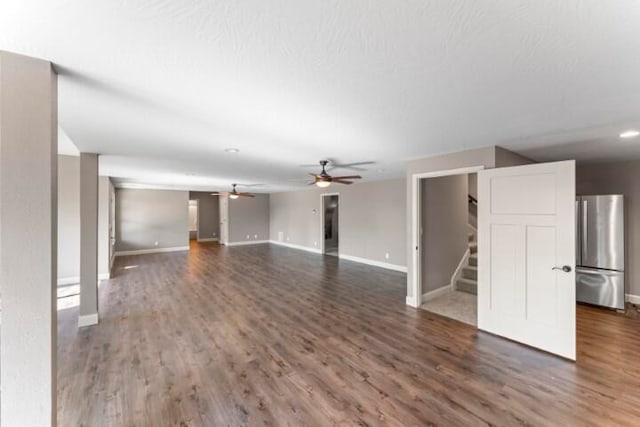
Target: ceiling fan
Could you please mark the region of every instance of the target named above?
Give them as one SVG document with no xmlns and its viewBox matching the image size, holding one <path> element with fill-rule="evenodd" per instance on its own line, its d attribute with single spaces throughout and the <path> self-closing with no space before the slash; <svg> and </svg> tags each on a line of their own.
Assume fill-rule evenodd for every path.
<svg viewBox="0 0 640 427">
<path fill-rule="evenodd" d="M 355 171 L 364 171 L 368 170 L 359 166 L 371 165 L 376 163 L 373 161 L 366 161 L 350 163 L 345 163 L 341 164 L 334 159 L 330 158 L 325 158 L 326 162 L 326 167 L 327 173 L 334 169 L 347 169 Z M 315 167 L 317 164 L 306 164 L 304 165 L 299 165 L 302 167 Z"/>
<path fill-rule="evenodd" d="M 232 191 L 230 192 L 215 192 L 210 194 L 216 196 L 224 195 L 228 195 L 230 199 L 237 199 L 240 197 L 255 197 L 255 194 L 244 192 L 238 192 L 236 188 L 237 184 L 232 184 Z"/>
<path fill-rule="evenodd" d="M 354 182 L 350 180 L 361 179 L 362 177 L 358 175 L 346 176 L 331 176 L 326 172 L 325 168 L 329 162 L 326 160 L 322 160 L 318 163 L 322 166 L 322 170 L 320 174 L 309 173 L 314 177 L 314 181 L 308 184 L 324 188 L 330 186 L 332 182 L 349 185 Z"/>
</svg>

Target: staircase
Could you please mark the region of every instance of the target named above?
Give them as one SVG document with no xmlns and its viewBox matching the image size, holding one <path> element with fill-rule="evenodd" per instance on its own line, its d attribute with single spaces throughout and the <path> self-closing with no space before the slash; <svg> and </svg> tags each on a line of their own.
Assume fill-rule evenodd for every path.
<svg viewBox="0 0 640 427">
<path fill-rule="evenodd" d="M 469 232 L 469 257 L 466 264 L 462 269 L 462 273 L 456 282 L 456 290 L 472 294 L 477 295 L 477 247 L 476 232 L 474 231 Z"/>
</svg>

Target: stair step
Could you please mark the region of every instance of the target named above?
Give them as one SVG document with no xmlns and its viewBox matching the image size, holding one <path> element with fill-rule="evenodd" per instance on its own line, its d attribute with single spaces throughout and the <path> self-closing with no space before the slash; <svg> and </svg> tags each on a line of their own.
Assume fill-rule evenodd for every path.
<svg viewBox="0 0 640 427">
<path fill-rule="evenodd" d="M 456 290 L 472 294 L 477 295 L 477 282 L 474 280 L 467 279 L 463 278 L 460 278 L 456 283 Z"/>
<path fill-rule="evenodd" d="M 470 253 L 473 254 L 477 253 L 477 243 L 475 242 L 470 242 L 469 245 Z"/>
<path fill-rule="evenodd" d="M 477 256 L 478 255 L 474 254 L 469 257 L 469 266 L 477 267 Z"/>
<path fill-rule="evenodd" d="M 467 266 L 463 268 L 462 273 L 462 277 L 466 279 L 477 280 L 477 266 Z"/>
</svg>

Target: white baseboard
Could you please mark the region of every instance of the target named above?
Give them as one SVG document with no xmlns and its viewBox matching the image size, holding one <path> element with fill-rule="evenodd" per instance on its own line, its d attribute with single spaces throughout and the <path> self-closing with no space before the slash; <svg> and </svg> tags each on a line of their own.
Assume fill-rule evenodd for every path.
<svg viewBox="0 0 640 427">
<path fill-rule="evenodd" d="M 252 240 L 254 241 L 249 240 L 249 241 L 229 242 L 225 245 L 230 247 L 235 246 L 255 245 L 260 244 L 265 244 L 270 242 L 267 240 Z"/>
<path fill-rule="evenodd" d="M 178 247 L 159 248 L 125 251 L 119 251 L 115 252 L 115 256 L 122 256 L 139 255 L 146 254 L 161 253 L 181 251 L 188 251 L 190 246 L 180 246 Z"/>
<path fill-rule="evenodd" d="M 339 254 L 339 258 L 346 260 L 383 268 L 406 273 L 407 272 L 407 268 L 403 266 L 362 258 L 344 254 Z M 317 254 L 322 254 L 321 249 L 315 248 L 284 242 L 272 240 L 271 239 L 270 243 L 281 246 L 287 247 L 293 249 L 301 250 Z"/>
<path fill-rule="evenodd" d="M 451 292 L 454 288 L 450 285 L 446 285 L 441 287 L 423 294 L 422 297 L 422 303 L 426 302 L 427 301 L 432 300 L 444 294 Z"/>
<path fill-rule="evenodd" d="M 308 247 L 279 241 L 271 240 L 270 239 L 270 243 L 277 245 L 299 250 L 320 254 L 322 253 L 320 249 L 316 248 Z"/>
<path fill-rule="evenodd" d="M 78 327 L 85 327 L 95 325 L 99 323 L 99 317 L 98 313 L 93 313 L 95 314 L 84 315 L 80 315 L 78 319 Z"/>
<path fill-rule="evenodd" d="M 467 265 L 470 254 L 470 249 L 467 249 L 463 255 L 451 278 L 450 285 L 451 289 L 454 290 L 456 289 L 456 284 L 459 278 L 461 277 L 463 268 Z"/>
<path fill-rule="evenodd" d="M 640 295 L 628 294 L 626 294 L 626 301 L 631 302 L 629 303 L 640 305 Z"/>
<path fill-rule="evenodd" d="M 215 237 L 217 238 L 207 238 L 197 239 L 198 242 L 215 242 L 219 241 L 219 238 Z"/>
<path fill-rule="evenodd" d="M 420 305 L 415 297 L 406 296 L 406 305 L 416 308 L 419 308 L 421 304 Z"/>
<path fill-rule="evenodd" d="M 407 273 L 407 267 L 379 261 L 372 260 L 353 256 L 344 254 L 339 254 L 339 258 L 351 261 L 369 265 L 387 269 Z"/>
<path fill-rule="evenodd" d="M 79 284 L 80 282 L 80 277 L 78 276 L 71 276 L 73 277 L 58 278 L 57 281 L 57 285 L 60 286 L 65 286 Z M 111 279 L 110 278 L 110 274 L 108 273 L 102 273 L 97 276 L 98 281 Z"/>
</svg>

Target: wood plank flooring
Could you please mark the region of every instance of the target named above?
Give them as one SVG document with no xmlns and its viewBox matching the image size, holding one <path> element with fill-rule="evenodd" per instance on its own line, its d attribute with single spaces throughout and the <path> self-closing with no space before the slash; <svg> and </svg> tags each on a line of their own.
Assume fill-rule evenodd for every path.
<svg viewBox="0 0 640 427">
<path fill-rule="evenodd" d="M 578 360 L 576 364 L 478 331 L 473 327 L 404 305 L 406 282 L 403 274 L 271 245 L 226 248 L 213 244 L 193 244 L 192 251 L 117 258 L 114 278 L 100 286 L 100 325 L 77 330 L 77 307 L 59 311 L 58 405 L 60 426 L 216 426 L 269 425 L 277 426 L 382 425 L 402 426 L 443 425 L 640 425 L 640 320 L 586 307 L 578 308 Z"/>
</svg>

